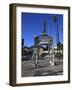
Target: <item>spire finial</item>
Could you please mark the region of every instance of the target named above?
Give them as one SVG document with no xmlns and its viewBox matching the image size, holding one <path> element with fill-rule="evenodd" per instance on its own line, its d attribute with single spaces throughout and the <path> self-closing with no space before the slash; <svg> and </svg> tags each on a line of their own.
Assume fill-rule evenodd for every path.
<svg viewBox="0 0 72 90">
<path fill-rule="evenodd" d="M 46 35 L 46 17 L 44 17 L 43 20 L 43 31 L 42 35 Z"/>
</svg>

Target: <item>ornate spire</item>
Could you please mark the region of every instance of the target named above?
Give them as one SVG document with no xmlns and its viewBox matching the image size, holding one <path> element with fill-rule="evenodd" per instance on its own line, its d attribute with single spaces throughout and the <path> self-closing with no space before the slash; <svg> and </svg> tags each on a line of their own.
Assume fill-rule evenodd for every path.
<svg viewBox="0 0 72 90">
<path fill-rule="evenodd" d="M 43 30 L 42 35 L 46 35 L 46 17 L 44 17 L 43 20 Z"/>
</svg>

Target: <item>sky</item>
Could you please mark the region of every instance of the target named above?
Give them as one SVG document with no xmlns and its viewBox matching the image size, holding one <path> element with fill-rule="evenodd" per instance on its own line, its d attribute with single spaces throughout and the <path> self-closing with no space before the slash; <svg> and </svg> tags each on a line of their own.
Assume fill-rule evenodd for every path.
<svg viewBox="0 0 72 90">
<path fill-rule="evenodd" d="M 43 29 L 43 19 L 45 16 L 46 20 L 46 30 L 47 34 L 48 34 L 53 37 L 54 46 L 56 46 L 57 42 L 56 31 L 57 28 L 53 18 L 55 15 L 57 16 L 58 27 L 59 35 L 59 40 L 62 44 L 63 42 L 63 15 L 61 14 L 55 14 L 56 15 L 53 14 L 45 14 L 41 13 L 43 14 L 35 13 L 26 13 L 22 12 L 21 15 L 21 26 L 22 24 L 21 29 L 21 35 L 23 40 L 24 38 L 24 45 L 29 47 L 33 45 L 34 45 L 34 36 L 36 35 L 37 36 L 42 35 Z"/>
</svg>

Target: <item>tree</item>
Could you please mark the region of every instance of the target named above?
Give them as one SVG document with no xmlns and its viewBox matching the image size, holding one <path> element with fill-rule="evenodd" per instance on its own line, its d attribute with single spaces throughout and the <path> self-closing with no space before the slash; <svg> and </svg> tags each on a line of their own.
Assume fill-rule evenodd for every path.
<svg viewBox="0 0 72 90">
<path fill-rule="evenodd" d="M 58 58 L 64 57 L 63 56 L 63 45 L 60 41 L 58 44 L 57 42 L 57 46 L 58 54 L 57 52 L 58 56 L 57 54 Z M 61 51 L 62 51 L 62 52 L 61 53 Z"/>
<path fill-rule="evenodd" d="M 39 38 L 37 37 L 35 37 L 35 45 L 38 45 L 39 43 Z"/>
<path fill-rule="evenodd" d="M 57 45 L 57 49 L 60 50 L 61 48 L 61 42 L 58 42 Z"/>
</svg>

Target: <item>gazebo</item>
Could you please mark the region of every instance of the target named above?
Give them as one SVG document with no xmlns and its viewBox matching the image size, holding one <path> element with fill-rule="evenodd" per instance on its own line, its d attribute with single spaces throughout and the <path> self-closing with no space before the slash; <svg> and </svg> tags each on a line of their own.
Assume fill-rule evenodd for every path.
<svg viewBox="0 0 72 90">
<path fill-rule="evenodd" d="M 53 41 L 53 37 L 51 37 L 51 36 L 47 34 L 46 29 L 46 20 L 44 16 L 43 23 L 43 31 L 41 35 L 37 36 L 34 37 L 34 42 L 36 49 L 37 53 L 36 51 L 37 54 L 35 55 L 38 55 L 39 56 L 45 53 L 45 57 L 47 57 L 47 60 L 48 58 L 50 62 L 53 66 L 54 64 L 54 50 Z M 36 56 L 36 60 L 37 59 L 39 58 Z M 41 48 L 40 49 L 40 47 L 41 47 Z M 39 51 L 39 52 L 38 53 L 38 51 Z M 52 58 L 49 58 L 50 57 Z"/>
</svg>

